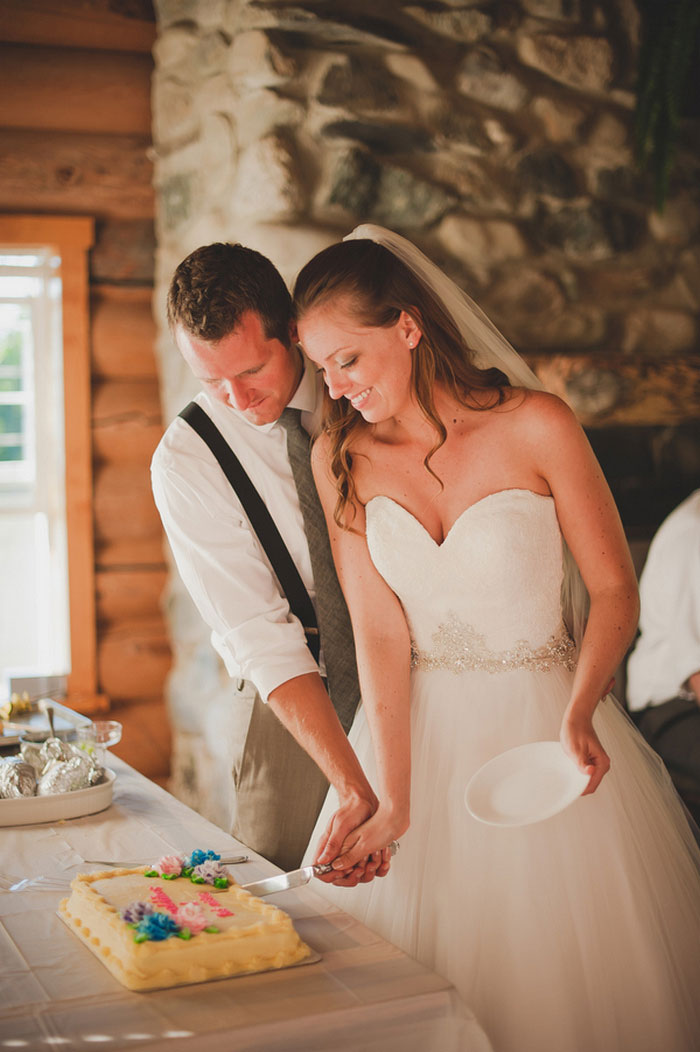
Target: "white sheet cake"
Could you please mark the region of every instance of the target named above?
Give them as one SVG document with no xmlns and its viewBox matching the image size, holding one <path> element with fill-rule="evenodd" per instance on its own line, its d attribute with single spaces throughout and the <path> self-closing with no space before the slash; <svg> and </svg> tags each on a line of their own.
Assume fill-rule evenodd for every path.
<svg viewBox="0 0 700 1052">
<path fill-rule="evenodd" d="M 246 973 L 282 968 L 304 960 L 311 952 L 295 931 L 291 920 L 282 910 L 244 891 L 231 880 L 211 852 L 197 852 L 188 858 L 169 856 L 152 867 L 114 870 L 80 875 L 71 882 L 71 896 L 61 902 L 58 914 L 126 988 L 141 991 L 207 981 Z"/>
</svg>

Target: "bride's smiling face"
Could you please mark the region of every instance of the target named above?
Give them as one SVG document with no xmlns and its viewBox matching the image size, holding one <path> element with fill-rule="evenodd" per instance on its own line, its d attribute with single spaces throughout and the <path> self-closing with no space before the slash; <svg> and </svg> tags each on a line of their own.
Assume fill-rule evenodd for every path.
<svg viewBox="0 0 700 1052">
<path fill-rule="evenodd" d="M 409 314 L 402 312 L 397 322 L 391 325 L 379 327 L 363 325 L 349 308 L 346 301 L 335 301 L 310 310 L 298 323 L 299 338 L 306 355 L 323 370 L 324 379 L 332 399 L 346 398 L 368 423 L 378 423 L 400 415 L 411 403 L 413 398 L 411 385 L 412 351 L 420 339 L 420 331 Z"/>
</svg>

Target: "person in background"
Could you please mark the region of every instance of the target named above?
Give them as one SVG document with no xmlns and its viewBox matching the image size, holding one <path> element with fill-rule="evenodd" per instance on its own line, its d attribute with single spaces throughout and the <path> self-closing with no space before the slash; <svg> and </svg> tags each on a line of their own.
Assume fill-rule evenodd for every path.
<svg viewBox="0 0 700 1052">
<path fill-rule="evenodd" d="M 686 498 L 662 523 L 652 541 L 640 579 L 640 634 L 627 663 L 627 704 L 632 718 L 643 735 L 663 760 L 675 785 L 696 823 L 700 823 L 700 488 Z"/>
</svg>

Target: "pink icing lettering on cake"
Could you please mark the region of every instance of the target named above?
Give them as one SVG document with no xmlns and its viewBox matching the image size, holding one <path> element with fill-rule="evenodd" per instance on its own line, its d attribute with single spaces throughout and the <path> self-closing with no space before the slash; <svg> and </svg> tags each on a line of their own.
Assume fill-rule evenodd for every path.
<svg viewBox="0 0 700 1052">
<path fill-rule="evenodd" d="M 174 916 L 178 913 L 178 907 L 162 888 L 158 887 L 150 887 L 150 897 L 156 907 L 169 913 Z"/>
<path fill-rule="evenodd" d="M 202 891 L 198 893 L 198 898 L 206 905 L 210 907 L 219 917 L 231 916 L 235 915 L 231 911 L 221 905 L 211 893 Z"/>
</svg>

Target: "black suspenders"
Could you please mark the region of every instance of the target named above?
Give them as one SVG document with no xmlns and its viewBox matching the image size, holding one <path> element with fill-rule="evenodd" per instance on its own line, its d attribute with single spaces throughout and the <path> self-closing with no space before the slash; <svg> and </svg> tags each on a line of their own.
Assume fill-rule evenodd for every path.
<svg viewBox="0 0 700 1052">
<path fill-rule="evenodd" d="M 292 612 L 300 621 L 304 628 L 308 647 L 315 660 L 318 661 L 320 646 L 318 627 L 313 605 L 295 564 L 265 504 L 236 456 L 206 412 L 196 402 L 190 402 L 179 414 L 199 435 L 211 451 L 238 497 L 257 537 L 268 557 Z"/>
</svg>

